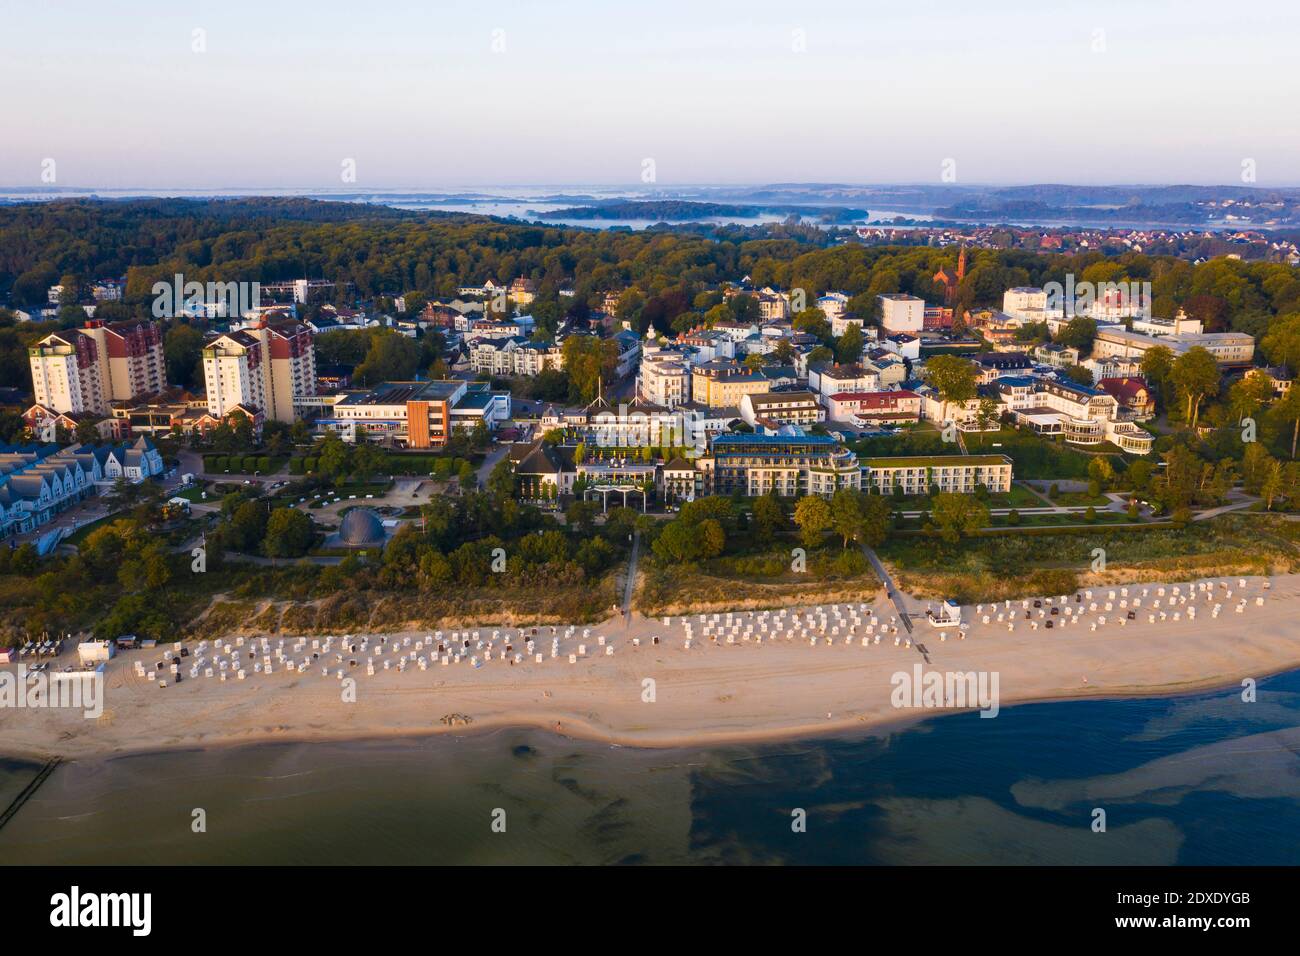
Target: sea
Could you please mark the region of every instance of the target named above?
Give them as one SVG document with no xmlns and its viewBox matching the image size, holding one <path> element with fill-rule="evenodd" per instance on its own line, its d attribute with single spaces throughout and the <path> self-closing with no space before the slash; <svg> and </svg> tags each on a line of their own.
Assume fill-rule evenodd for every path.
<svg viewBox="0 0 1300 956">
<path fill-rule="evenodd" d="M 75 760 L 61 764 L 0 832 L 0 864 L 467 864 L 676 864 L 913 865 L 917 864 L 1210 865 L 1300 864 L 1300 670 L 1260 681 L 1253 696 L 1239 688 L 1174 698 L 1058 702 L 1005 707 L 994 720 L 960 712 L 871 733 L 772 744 L 655 750 L 603 745 L 526 729 L 340 743 L 280 743 Z M 0 758 L 0 810 L 36 774 L 37 764 Z"/>
</svg>

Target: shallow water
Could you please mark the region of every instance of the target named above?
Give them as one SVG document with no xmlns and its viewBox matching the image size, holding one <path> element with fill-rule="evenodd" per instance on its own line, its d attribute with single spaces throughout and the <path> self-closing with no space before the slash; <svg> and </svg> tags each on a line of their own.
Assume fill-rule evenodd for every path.
<svg viewBox="0 0 1300 956">
<path fill-rule="evenodd" d="M 649 751 L 571 741 L 538 731 L 514 730 L 467 736 L 329 744 L 280 744 L 78 761 L 61 766 L 0 834 L 0 863 L 346 864 L 351 863 L 718 863 L 875 864 L 952 863 L 1141 864 L 1300 864 L 1300 671 L 1262 682 L 1257 703 L 1243 703 L 1236 691 L 1173 699 L 1036 704 L 1004 709 L 996 720 L 958 713 L 880 735 L 759 746 Z M 36 770 L 27 763 L 0 760 L 0 802 L 6 802 Z M 1097 807 L 1106 812 L 1106 832 L 1091 828 Z M 195 832 L 195 810 L 203 810 L 207 832 Z M 802 809 L 806 832 L 791 826 Z"/>
</svg>

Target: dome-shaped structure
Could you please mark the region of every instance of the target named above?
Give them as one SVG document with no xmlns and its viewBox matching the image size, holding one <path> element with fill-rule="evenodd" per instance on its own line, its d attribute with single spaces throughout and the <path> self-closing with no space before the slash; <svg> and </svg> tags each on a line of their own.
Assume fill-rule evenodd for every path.
<svg viewBox="0 0 1300 956">
<path fill-rule="evenodd" d="M 362 507 L 352 508 L 344 517 L 339 528 L 339 543 L 348 547 L 367 547 L 385 544 L 386 537 L 381 519 L 373 509 Z"/>
</svg>

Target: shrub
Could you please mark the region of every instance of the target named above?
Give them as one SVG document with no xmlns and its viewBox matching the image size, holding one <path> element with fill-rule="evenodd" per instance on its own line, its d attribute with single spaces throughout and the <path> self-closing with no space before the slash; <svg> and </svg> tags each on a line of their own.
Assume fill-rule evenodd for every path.
<svg viewBox="0 0 1300 956">
<path fill-rule="evenodd" d="M 230 467 L 229 462 L 229 458 L 225 456 L 218 456 L 215 459 L 211 469 L 218 472 L 224 472 Z"/>
<path fill-rule="evenodd" d="M 315 457 L 307 457 L 302 460 L 302 468 L 307 474 L 315 471 L 319 460 Z"/>
<path fill-rule="evenodd" d="M 288 470 L 291 475 L 301 475 L 305 472 L 304 463 L 304 459 L 295 457 L 290 459 L 288 463 Z"/>
<path fill-rule="evenodd" d="M 271 468 L 271 457 L 263 456 L 257 459 L 257 468 L 265 474 L 270 472 Z"/>
<path fill-rule="evenodd" d="M 1089 506 L 1084 514 L 1084 520 L 1090 523 L 1097 521 L 1097 513 L 1095 507 Z"/>
<path fill-rule="evenodd" d="M 1021 520 L 1020 512 L 1014 509 L 1007 514 L 1006 518 L 1007 524 L 1012 526 L 1019 525 Z"/>
</svg>

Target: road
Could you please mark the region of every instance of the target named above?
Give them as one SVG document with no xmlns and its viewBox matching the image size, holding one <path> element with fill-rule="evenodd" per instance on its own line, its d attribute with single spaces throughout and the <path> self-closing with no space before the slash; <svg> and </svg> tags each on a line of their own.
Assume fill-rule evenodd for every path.
<svg viewBox="0 0 1300 956">
<path fill-rule="evenodd" d="M 477 480 L 479 488 L 485 488 L 492 471 L 496 464 L 508 454 L 510 445 L 506 444 L 501 444 L 489 452 L 480 466 L 477 470 Z"/>
<path fill-rule="evenodd" d="M 912 625 L 901 595 L 897 590 L 890 576 L 875 552 L 868 545 L 862 544 L 862 551 L 872 565 L 877 575 L 884 585 L 889 598 L 893 601 L 901 621 L 909 635 L 912 633 Z"/>
<path fill-rule="evenodd" d="M 625 627 L 630 626 L 631 606 L 636 581 L 637 563 L 639 558 L 640 540 L 640 532 L 636 531 L 633 535 L 632 547 L 629 562 L 622 607 Z"/>
</svg>

